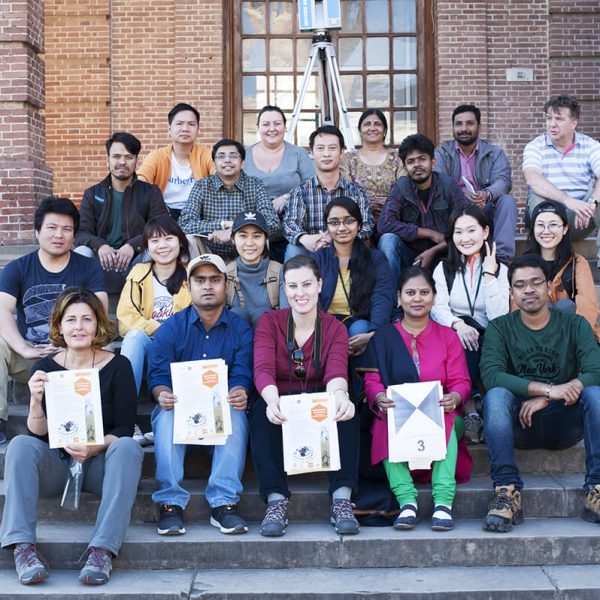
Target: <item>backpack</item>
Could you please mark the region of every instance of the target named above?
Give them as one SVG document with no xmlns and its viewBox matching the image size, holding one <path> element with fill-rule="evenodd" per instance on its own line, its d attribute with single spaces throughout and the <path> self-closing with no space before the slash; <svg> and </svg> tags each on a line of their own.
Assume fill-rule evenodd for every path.
<svg viewBox="0 0 600 600">
<path fill-rule="evenodd" d="M 266 276 L 263 282 L 266 286 L 268 299 L 273 309 L 279 308 L 279 288 L 282 265 L 275 261 L 269 261 Z M 231 308 L 236 292 L 238 296 L 240 307 L 244 307 L 244 299 L 239 278 L 237 272 L 237 259 L 227 265 L 227 278 L 230 283 L 227 290 L 226 305 Z"/>
<path fill-rule="evenodd" d="M 574 263 L 575 265 L 575 258 L 572 258 L 568 263 L 561 277 L 561 283 L 562 287 L 567 294 L 570 300 L 574 300 L 577 293 L 577 288 L 575 278 Z"/>
</svg>

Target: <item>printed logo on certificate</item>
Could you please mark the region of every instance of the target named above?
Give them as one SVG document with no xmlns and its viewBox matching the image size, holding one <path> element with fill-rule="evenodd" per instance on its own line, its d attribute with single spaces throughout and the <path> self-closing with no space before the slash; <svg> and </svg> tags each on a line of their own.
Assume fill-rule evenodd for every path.
<svg viewBox="0 0 600 600">
<path fill-rule="evenodd" d="M 227 438 L 232 432 L 230 406 L 227 401 L 228 393 L 228 372 L 226 363 L 221 359 L 182 362 L 170 364 L 174 395 L 178 396 L 174 408 L 174 424 L 173 443 L 208 445 L 224 445 Z"/>
<path fill-rule="evenodd" d="M 49 443 L 50 448 L 63 448 L 69 444 L 95 445 L 104 443 L 104 436 L 99 378 L 99 372 L 96 368 L 84 370 L 70 370 L 48 372 L 48 381 L 45 386 L 45 396 Z"/>
<path fill-rule="evenodd" d="M 339 443 L 338 439 L 337 424 L 335 420 L 335 399 L 332 394 L 324 393 L 300 394 L 280 397 L 280 410 L 287 419 L 282 426 L 282 430 L 284 461 L 284 470 L 290 475 L 313 472 L 340 470 Z"/>
<path fill-rule="evenodd" d="M 409 462 L 409 469 L 428 469 L 433 461 L 443 460 L 446 456 L 446 442 L 444 412 L 439 403 L 443 394 L 442 386 L 439 381 L 433 381 L 389 386 L 386 391 L 387 397 L 394 402 L 394 409 L 387 409 L 389 454 L 389 462 Z"/>
</svg>

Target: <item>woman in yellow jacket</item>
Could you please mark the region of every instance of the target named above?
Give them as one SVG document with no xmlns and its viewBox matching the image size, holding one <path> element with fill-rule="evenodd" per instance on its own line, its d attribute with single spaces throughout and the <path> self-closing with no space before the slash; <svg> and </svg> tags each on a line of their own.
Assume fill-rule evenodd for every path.
<svg viewBox="0 0 600 600">
<path fill-rule="evenodd" d="M 129 359 L 132 366 L 138 395 L 150 345 L 154 333 L 165 320 L 191 303 L 186 277 L 185 263 L 188 259 L 188 245 L 185 235 L 174 221 L 168 215 L 149 220 L 143 231 L 142 251 L 147 251 L 151 259 L 151 263 L 142 263 L 134 266 L 128 276 L 117 306 L 117 314 L 119 334 L 124 338 L 120 354 Z M 144 437 L 136 424 L 134 438 L 141 442 Z"/>
</svg>

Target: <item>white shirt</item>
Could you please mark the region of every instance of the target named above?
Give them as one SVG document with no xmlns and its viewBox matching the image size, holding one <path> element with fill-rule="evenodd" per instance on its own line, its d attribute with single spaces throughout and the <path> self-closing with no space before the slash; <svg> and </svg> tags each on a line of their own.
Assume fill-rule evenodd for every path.
<svg viewBox="0 0 600 600">
<path fill-rule="evenodd" d="M 163 196 L 166 205 L 170 208 L 180 210 L 184 208 L 195 181 L 192 172 L 191 165 L 183 166 L 177 162 L 175 155 L 172 152 L 171 159 L 171 172 Z"/>
</svg>

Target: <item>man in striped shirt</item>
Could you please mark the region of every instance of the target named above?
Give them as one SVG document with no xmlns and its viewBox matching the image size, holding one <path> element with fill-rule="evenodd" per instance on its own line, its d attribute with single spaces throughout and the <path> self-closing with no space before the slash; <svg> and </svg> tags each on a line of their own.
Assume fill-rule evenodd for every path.
<svg viewBox="0 0 600 600">
<path fill-rule="evenodd" d="M 529 216 L 536 205 L 548 199 L 560 202 L 566 206 L 569 220 L 571 238 L 576 240 L 585 238 L 600 222 L 600 213 L 597 209 L 600 202 L 600 143 L 592 138 L 576 131 L 580 113 L 580 105 L 574 97 L 566 95 L 552 96 L 544 105 L 547 132 L 537 137 L 525 147 L 523 157 L 523 171 L 526 182 L 529 187 L 527 210 Z"/>
</svg>

